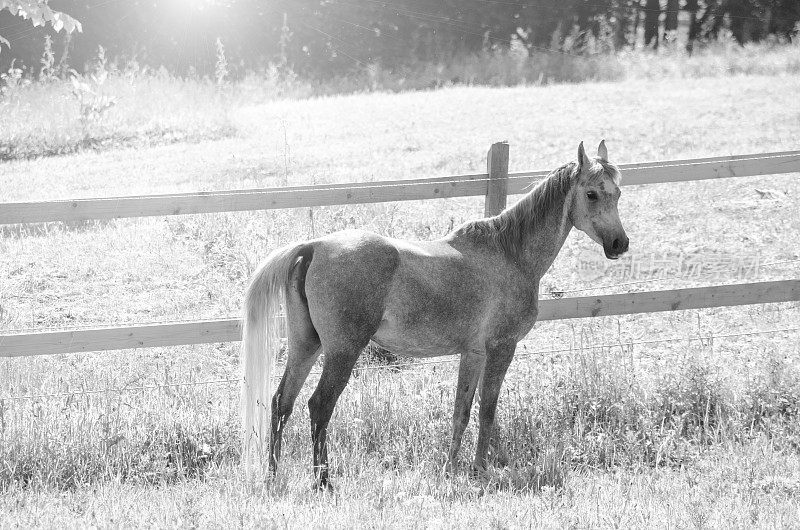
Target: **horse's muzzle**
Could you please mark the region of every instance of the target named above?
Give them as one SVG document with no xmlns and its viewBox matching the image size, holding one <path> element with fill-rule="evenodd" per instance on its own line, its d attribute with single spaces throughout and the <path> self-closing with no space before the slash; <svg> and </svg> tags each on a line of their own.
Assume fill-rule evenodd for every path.
<svg viewBox="0 0 800 530">
<path fill-rule="evenodd" d="M 629 238 L 623 234 L 621 236 L 613 238 L 614 239 L 604 241 L 604 253 L 608 259 L 618 259 L 623 254 L 628 251 L 629 245 Z"/>
</svg>

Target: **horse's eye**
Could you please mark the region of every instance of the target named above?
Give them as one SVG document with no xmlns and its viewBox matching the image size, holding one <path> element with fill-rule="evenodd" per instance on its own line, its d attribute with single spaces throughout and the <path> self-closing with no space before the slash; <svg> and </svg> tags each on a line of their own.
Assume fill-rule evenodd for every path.
<svg viewBox="0 0 800 530">
<path fill-rule="evenodd" d="M 587 192 L 587 198 L 591 201 L 596 201 L 598 198 L 598 194 L 594 191 L 591 191 Z"/>
</svg>

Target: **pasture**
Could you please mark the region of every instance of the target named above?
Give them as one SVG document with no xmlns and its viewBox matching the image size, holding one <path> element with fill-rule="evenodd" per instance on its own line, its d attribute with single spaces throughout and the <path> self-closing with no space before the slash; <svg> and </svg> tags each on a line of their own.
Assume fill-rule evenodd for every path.
<svg viewBox="0 0 800 530">
<path fill-rule="evenodd" d="M 282 467 L 276 480 L 246 483 L 238 466 L 238 343 L 0 360 L 0 524 L 12 526 L 282 526 L 304 522 L 317 526 L 458 526 L 792 527 L 800 515 L 800 342 L 797 331 L 800 305 L 791 303 L 542 323 L 524 341 L 506 379 L 499 409 L 502 442 L 511 460 L 493 468 L 491 480 L 443 476 L 455 379 L 454 362 L 364 363 L 344 393 L 332 423 L 330 443 L 336 494 L 312 496 L 306 402 L 315 381 L 313 373 L 286 432 Z M 605 140 L 616 163 L 790 150 L 800 146 L 800 77 L 783 75 L 509 88 L 450 88 L 427 93 L 374 94 L 254 103 L 198 89 L 197 103 L 152 118 L 197 131 L 172 141 L 122 143 L 122 147 L 39 158 L 23 157 L 0 164 L 0 201 L 12 201 L 412 178 L 484 171 L 486 147 L 502 139 L 511 143 L 511 170 L 551 169 L 574 157 L 578 141 Z M 239 312 L 245 283 L 256 263 L 277 245 L 345 228 L 366 228 L 394 237 L 430 239 L 483 212 L 480 198 L 275 211 L 1 228 L 0 248 L 0 324 L 5 331 L 224 316 Z M 629 277 L 622 262 L 598 278 L 585 279 L 575 264 L 600 249 L 575 230 L 542 284 L 542 293 L 597 294 L 798 277 L 800 229 L 796 174 L 623 188 L 620 211 L 635 256 L 660 258 L 671 264 L 694 256 L 724 264 L 699 274 L 683 274 L 662 263 L 665 278 Z M 146 84 L 134 84 L 102 127 L 128 126 L 126 101 L 149 101 Z M 30 89 L 2 111 L 21 128 Z M 736 259 L 769 264 L 744 278 Z M 45 138 L 64 124 L 40 125 L 28 137 Z M 462 454 L 470 455 L 475 443 L 474 421 L 467 431 Z M 25 130 L 2 139 L 24 144 Z"/>
</svg>

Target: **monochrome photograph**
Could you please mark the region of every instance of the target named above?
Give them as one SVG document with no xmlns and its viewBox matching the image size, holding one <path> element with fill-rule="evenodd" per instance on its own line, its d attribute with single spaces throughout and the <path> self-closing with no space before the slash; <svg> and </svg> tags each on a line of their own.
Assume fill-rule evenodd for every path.
<svg viewBox="0 0 800 530">
<path fill-rule="evenodd" d="M 786 0 L 0 0 L 0 529 L 63 528 L 800 529 L 800 1 Z"/>
</svg>

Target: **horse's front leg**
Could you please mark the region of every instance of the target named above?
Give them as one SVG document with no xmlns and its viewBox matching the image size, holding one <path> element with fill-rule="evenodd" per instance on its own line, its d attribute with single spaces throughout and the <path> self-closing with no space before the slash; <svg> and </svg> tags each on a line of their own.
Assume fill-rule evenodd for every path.
<svg viewBox="0 0 800 530">
<path fill-rule="evenodd" d="M 487 456 L 491 438 L 501 386 L 516 349 L 516 343 L 498 345 L 488 348 L 481 390 L 481 398 L 479 414 L 479 432 L 476 452 L 472 467 L 474 471 L 481 472 L 485 470 L 487 465 Z"/>
<path fill-rule="evenodd" d="M 464 433 L 470 418 L 470 413 L 476 390 L 485 361 L 485 356 L 467 352 L 463 354 L 460 361 L 458 379 L 456 390 L 453 417 L 453 430 L 451 443 L 445 468 L 445 473 L 453 473 L 456 469 L 456 461 Z"/>
</svg>

